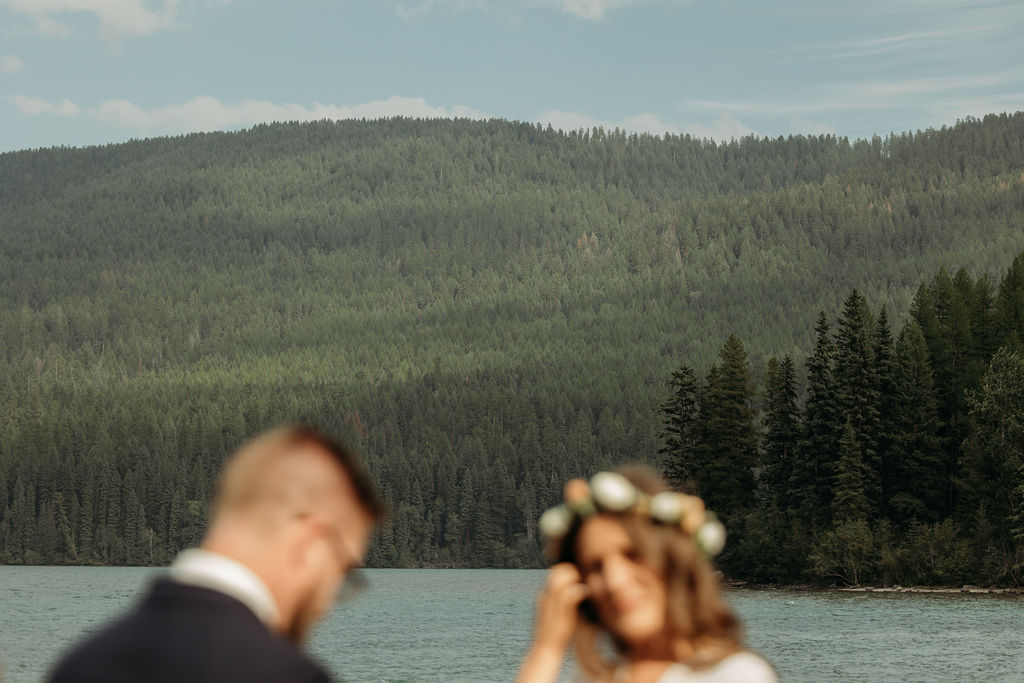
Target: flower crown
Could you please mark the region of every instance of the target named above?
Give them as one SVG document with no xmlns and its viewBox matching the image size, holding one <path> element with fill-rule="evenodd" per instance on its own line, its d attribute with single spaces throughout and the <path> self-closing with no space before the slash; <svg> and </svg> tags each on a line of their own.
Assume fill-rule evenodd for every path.
<svg viewBox="0 0 1024 683">
<path fill-rule="evenodd" d="M 547 510 L 540 518 L 539 524 L 541 535 L 550 541 L 558 541 L 565 537 L 576 519 L 584 519 L 598 512 L 621 514 L 630 511 L 648 515 L 657 522 L 678 528 L 693 539 L 698 548 L 708 557 L 717 555 L 724 547 L 726 534 L 724 526 L 713 513 L 706 511 L 702 498 L 672 491 L 663 491 L 651 496 L 639 490 L 623 475 L 611 472 L 600 472 L 592 477 L 589 483 L 582 479 L 573 479 L 566 485 L 563 503 Z"/>
</svg>

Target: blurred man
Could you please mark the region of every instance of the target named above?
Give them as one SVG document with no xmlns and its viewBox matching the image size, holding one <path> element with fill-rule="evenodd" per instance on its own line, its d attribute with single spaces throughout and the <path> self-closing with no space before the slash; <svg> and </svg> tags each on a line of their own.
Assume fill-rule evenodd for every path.
<svg viewBox="0 0 1024 683">
<path fill-rule="evenodd" d="M 288 427 L 267 433 L 242 446 L 226 463 L 214 502 L 210 527 L 201 547 L 180 553 L 166 577 L 158 581 L 136 609 L 68 654 L 50 679 L 55 683 L 140 681 L 295 682 L 328 681 L 328 674 L 298 649 L 310 628 L 329 611 L 344 583 L 354 583 L 373 527 L 384 511 L 373 485 L 358 460 L 347 448 L 306 427 Z"/>
</svg>

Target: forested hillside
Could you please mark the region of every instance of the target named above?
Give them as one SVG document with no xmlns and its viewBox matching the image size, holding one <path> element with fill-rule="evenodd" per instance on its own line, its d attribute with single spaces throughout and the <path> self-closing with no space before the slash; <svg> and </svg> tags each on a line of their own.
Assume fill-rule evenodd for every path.
<svg viewBox="0 0 1024 683">
<path fill-rule="evenodd" d="M 749 138 L 727 144 L 595 130 L 567 134 L 523 123 L 401 119 L 264 125 L 245 132 L 194 135 L 82 149 L 35 150 L 0 156 L 0 562 L 161 563 L 200 537 L 214 475 L 226 454 L 248 435 L 285 420 L 311 420 L 343 435 L 362 450 L 394 509 L 369 558 L 375 565 L 536 566 L 541 562 L 535 519 L 559 497 L 565 479 L 630 459 L 662 464 L 661 412 L 671 373 L 683 364 L 705 373 L 730 333 L 743 340 L 754 378 L 768 371 L 768 358 L 790 356 L 799 368 L 816 351 L 815 325 L 821 310 L 834 317 L 855 287 L 871 311 L 885 306 L 894 328 L 903 328 L 919 287 L 945 268 L 991 282 L 993 291 L 1024 244 L 1024 112 L 960 122 L 950 128 L 851 142 L 833 137 Z"/>
</svg>

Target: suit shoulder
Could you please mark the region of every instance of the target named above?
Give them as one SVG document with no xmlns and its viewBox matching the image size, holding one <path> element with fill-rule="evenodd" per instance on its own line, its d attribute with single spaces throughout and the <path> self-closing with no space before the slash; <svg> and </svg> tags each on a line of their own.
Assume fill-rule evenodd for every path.
<svg viewBox="0 0 1024 683">
<path fill-rule="evenodd" d="M 134 610 L 74 648 L 60 663 L 50 679 L 51 683 L 119 682 L 145 680 L 155 683 L 186 680 L 198 682 L 265 681 L 328 681 L 326 673 L 296 646 L 271 632 L 243 605 L 232 598 L 209 590 L 180 586 L 162 587 L 158 585 Z"/>
</svg>

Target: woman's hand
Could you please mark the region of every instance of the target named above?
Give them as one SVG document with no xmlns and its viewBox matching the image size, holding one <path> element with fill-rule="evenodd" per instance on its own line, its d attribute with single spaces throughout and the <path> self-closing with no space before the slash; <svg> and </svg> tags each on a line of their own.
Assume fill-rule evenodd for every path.
<svg viewBox="0 0 1024 683">
<path fill-rule="evenodd" d="M 587 596 L 589 591 L 581 581 L 580 573 L 572 563 L 559 563 L 549 570 L 545 586 L 539 596 L 533 642 L 517 678 L 518 683 L 548 683 L 556 680 L 566 648 L 571 640 L 580 617 L 579 605 Z"/>
<path fill-rule="evenodd" d="M 543 647 L 558 650 L 560 654 L 566 649 L 572 637 L 580 617 L 579 605 L 589 594 L 588 588 L 581 581 L 581 576 L 575 565 L 565 562 L 553 566 L 549 571 L 545 586 L 539 597 L 534 636 L 534 647 Z"/>
</svg>

